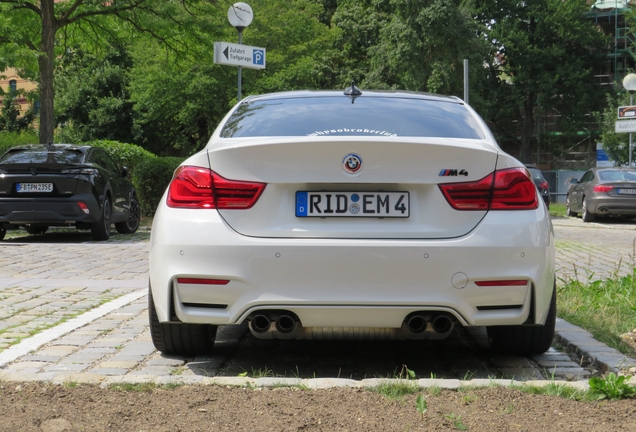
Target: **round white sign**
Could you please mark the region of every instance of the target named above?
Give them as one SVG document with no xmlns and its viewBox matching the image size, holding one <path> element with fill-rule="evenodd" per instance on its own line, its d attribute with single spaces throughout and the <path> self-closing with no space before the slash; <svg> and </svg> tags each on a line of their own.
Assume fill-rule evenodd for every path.
<svg viewBox="0 0 636 432">
<path fill-rule="evenodd" d="M 251 23 L 253 19 L 253 12 L 250 6 L 243 2 L 238 2 L 231 5 L 228 11 L 228 19 L 230 23 L 233 27 L 248 27 Z"/>
</svg>

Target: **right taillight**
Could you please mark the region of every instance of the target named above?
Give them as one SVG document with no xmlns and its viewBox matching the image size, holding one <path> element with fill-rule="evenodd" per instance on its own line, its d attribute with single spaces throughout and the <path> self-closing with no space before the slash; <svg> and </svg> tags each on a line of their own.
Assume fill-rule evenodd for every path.
<svg viewBox="0 0 636 432">
<path fill-rule="evenodd" d="M 182 166 L 176 170 L 168 189 L 167 206 L 175 208 L 217 209 L 249 209 L 255 204 L 265 187 L 265 183 L 239 181 L 226 179 L 206 168 L 190 166 Z"/>
<path fill-rule="evenodd" d="M 538 208 L 538 201 L 535 186 L 526 169 L 522 168 L 512 168 L 496 171 L 477 181 L 469 182 L 440 184 L 439 188 L 451 206 L 457 210 L 526 210 Z"/>
</svg>

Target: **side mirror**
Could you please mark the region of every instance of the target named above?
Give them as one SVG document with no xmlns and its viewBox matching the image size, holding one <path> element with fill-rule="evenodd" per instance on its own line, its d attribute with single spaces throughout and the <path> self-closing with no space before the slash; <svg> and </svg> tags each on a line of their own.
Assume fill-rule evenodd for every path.
<svg viewBox="0 0 636 432">
<path fill-rule="evenodd" d="M 128 174 L 128 170 L 126 166 L 123 166 L 121 171 L 121 175 L 122 177 L 126 177 Z"/>
</svg>

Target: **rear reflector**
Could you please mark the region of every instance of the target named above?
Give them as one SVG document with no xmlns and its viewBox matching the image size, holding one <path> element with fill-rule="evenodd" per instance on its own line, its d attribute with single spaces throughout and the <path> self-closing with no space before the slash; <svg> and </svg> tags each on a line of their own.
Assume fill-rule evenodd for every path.
<svg viewBox="0 0 636 432">
<path fill-rule="evenodd" d="M 527 280 L 493 280 L 491 281 L 475 281 L 474 283 L 478 286 L 526 286 L 528 282 Z"/>
<path fill-rule="evenodd" d="M 189 278 L 177 278 L 177 282 L 181 284 L 193 284 L 216 285 L 227 285 L 229 282 L 229 280 L 215 279 L 209 279 Z"/>
<path fill-rule="evenodd" d="M 85 214 L 89 214 L 89 209 L 85 203 L 81 202 L 77 202 L 77 204 L 80 208 Z"/>
<path fill-rule="evenodd" d="M 182 166 L 176 170 L 168 190 L 167 205 L 174 208 L 221 209 L 249 209 L 255 204 L 265 187 L 266 183 L 249 182 L 226 179 L 206 168 L 190 166 Z"/>
<path fill-rule="evenodd" d="M 593 189 L 594 192 L 608 192 L 612 190 L 613 188 L 613 186 L 609 185 L 595 185 Z"/>
<path fill-rule="evenodd" d="M 469 182 L 440 184 L 439 188 L 451 206 L 457 210 L 528 210 L 538 208 L 539 202 L 537 198 L 536 188 L 526 168 L 512 168 L 496 171 L 477 181 Z"/>
</svg>

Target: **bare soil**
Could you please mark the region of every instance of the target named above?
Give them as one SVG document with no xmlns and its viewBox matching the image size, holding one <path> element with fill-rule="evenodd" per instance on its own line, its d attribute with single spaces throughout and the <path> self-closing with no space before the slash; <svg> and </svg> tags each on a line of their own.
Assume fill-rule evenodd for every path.
<svg viewBox="0 0 636 432">
<path fill-rule="evenodd" d="M 456 391 L 444 390 L 435 395 L 422 391 L 429 409 L 422 414 L 416 410 L 416 393 L 394 400 L 369 390 L 346 388 L 307 390 L 294 387 L 263 389 L 211 386 L 186 386 L 174 388 L 154 388 L 144 391 L 123 391 L 87 385 L 70 388 L 65 386 L 33 383 L 24 384 L 0 382 L 0 431 L 58 432 L 85 431 L 358 431 L 542 431 L 636 431 L 636 400 L 579 402 L 555 396 L 531 395 L 514 389 L 496 388 Z"/>
</svg>

